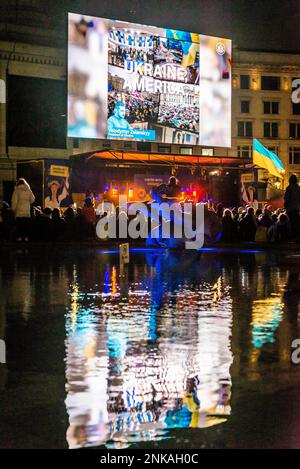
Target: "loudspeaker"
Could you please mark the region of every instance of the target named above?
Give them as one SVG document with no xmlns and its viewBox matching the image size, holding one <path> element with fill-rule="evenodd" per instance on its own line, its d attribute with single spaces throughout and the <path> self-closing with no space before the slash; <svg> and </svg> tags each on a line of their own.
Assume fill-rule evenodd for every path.
<svg viewBox="0 0 300 469">
<path fill-rule="evenodd" d="M 209 176 L 209 196 L 217 203 L 223 203 L 225 207 L 234 207 L 239 205 L 239 190 L 238 177 L 237 173 L 232 171 L 227 174 L 224 174 L 220 176 Z"/>
</svg>

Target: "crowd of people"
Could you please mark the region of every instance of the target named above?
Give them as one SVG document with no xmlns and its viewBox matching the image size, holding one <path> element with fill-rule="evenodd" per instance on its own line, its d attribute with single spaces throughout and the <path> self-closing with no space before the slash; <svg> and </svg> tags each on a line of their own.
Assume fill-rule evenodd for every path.
<svg viewBox="0 0 300 469">
<path fill-rule="evenodd" d="M 158 103 L 153 100 L 149 98 L 140 97 L 132 95 L 128 95 L 125 99 L 126 115 L 126 119 L 130 124 L 135 123 L 152 122 L 156 122 L 158 114 Z M 120 94 L 116 92 L 110 92 L 108 98 L 108 117 L 112 116 L 114 111 L 115 105 L 120 99 Z"/>
<path fill-rule="evenodd" d="M 127 46 L 118 46 L 109 50 L 109 63 L 120 67 L 124 67 L 125 61 L 130 61 L 135 62 L 138 64 L 153 63 L 154 59 L 154 54 L 152 50 L 145 50 Z"/>
<path fill-rule="evenodd" d="M 12 197 L 11 206 L 6 202 L 2 202 L 2 208 L 0 214 L 0 240 L 9 242 L 16 241 L 68 241 L 90 239 L 95 238 L 95 226 L 97 219 L 93 202 L 91 197 L 87 197 L 84 206 L 76 209 L 72 204 L 62 213 L 61 209 L 47 207 L 43 209 L 39 206 L 34 206 L 35 197 L 28 184 L 22 177 L 17 183 Z"/>
<path fill-rule="evenodd" d="M 185 107 L 177 107 L 164 104 L 160 106 L 158 119 L 158 123 L 164 125 L 171 126 L 183 130 L 198 133 L 199 131 L 199 110 L 197 106 Z"/>
<path fill-rule="evenodd" d="M 34 205 L 35 197 L 26 181 L 21 178 L 17 183 L 12 198 L 10 206 L 7 202 L 3 202 L 0 216 L 0 240 L 9 242 L 16 241 L 63 241 L 96 240 L 96 224 L 100 217 L 95 206 L 94 196 L 89 193 L 82 208 L 75 208 L 72 204 L 62 212 L 58 207 L 52 210 L 48 207 L 44 209 Z M 300 242 L 300 189 L 296 176 L 292 175 L 290 179 L 290 183 L 285 192 L 285 207 L 274 210 L 270 204 L 266 204 L 262 209 L 256 209 L 251 205 L 232 208 L 228 208 L 220 203 L 216 206 L 212 203 L 205 204 L 206 216 L 209 215 L 208 219 L 212 220 L 218 234 L 215 238 L 224 243 L 255 242 L 261 243 L 270 242 Z M 173 199 L 179 196 L 179 187 L 176 183 L 176 178 L 171 176 L 169 184 L 164 188 Z M 119 216 L 117 206 L 115 215 Z"/>
<path fill-rule="evenodd" d="M 216 214 L 222 220 L 222 230 L 221 241 L 228 243 L 234 243 L 239 241 L 254 242 L 290 242 L 288 241 L 300 242 L 300 188 L 296 176 L 292 175 L 289 181 L 289 185 L 286 190 L 284 198 L 284 207 L 274 210 L 271 204 L 267 204 L 261 209 L 256 209 L 252 206 L 234 208 L 231 210 L 219 204 L 216 210 Z"/>
<path fill-rule="evenodd" d="M 273 210 L 271 205 L 266 204 L 264 208 L 255 210 L 252 206 L 235 208 L 231 210 L 218 206 L 217 212 L 221 215 L 222 230 L 220 240 L 225 243 L 235 243 L 240 241 L 247 242 L 287 242 L 293 240 L 291 227 L 289 219 L 285 211 L 281 209 Z"/>
</svg>

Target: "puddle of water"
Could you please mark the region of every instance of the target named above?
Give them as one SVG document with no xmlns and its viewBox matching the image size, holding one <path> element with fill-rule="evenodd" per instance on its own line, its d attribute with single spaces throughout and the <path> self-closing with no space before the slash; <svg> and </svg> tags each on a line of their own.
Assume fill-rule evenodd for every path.
<svg viewBox="0 0 300 469">
<path fill-rule="evenodd" d="M 74 448 L 104 445 L 109 448 L 125 448 L 134 445 L 169 445 L 240 446 L 235 440 L 239 434 L 250 446 L 254 441 L 242 420 L 249 396 L 258 400 L 300 382 L 300 372 L 290 363 L 290 344 L 299 334 L 299 295 L 291 292 L 291 285 L 295 286 L 297 266 L 288 266 L 273 254 L 207 251 L 199 253 L 181 253 L 143 250 L 132 252 L 130 265 L 120 272 L 117 252 L 83 250 L 77 253 L 48 252 L 46 258 L 34 258 L 25 252 L 12 254 L 1 267 L 0 295 L 2 299 L 0 313 L 0 336 L 7 336 L 8 349 L 11 353 L 5 368 L 0 369 L 4 399 L 0 425 L 9 426 L 1 446 L 65 447 Z M 32 433 L 22 437 L 15 432 L 14 425 L 26 426 L 21 419 L 27 406 L 29 414 L 36 413 Z M 36 435 L 39 425 L 38 407 L 44 409 L 44 426 L 40 436 Z M 51 397 L 41 381 L 46 375 L 52 393 Z M 58 436 L 49 435 L 54 430 Z"/>
</svg>

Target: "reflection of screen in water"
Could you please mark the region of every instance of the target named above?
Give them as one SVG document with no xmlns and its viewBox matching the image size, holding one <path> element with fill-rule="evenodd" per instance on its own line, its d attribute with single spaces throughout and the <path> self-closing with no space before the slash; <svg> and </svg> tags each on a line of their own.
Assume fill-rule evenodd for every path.
<svg viewBox="0 0 300 469">
<path fill-rule="evenodd" d="M 230 413 L 231 382 L 230 371 L 232 356 L 230 345 L 232 314 L 232 305 L 228 290 L 222 286 L 221 278 L 212 273 L 211 266 L 203 259 L 197 268 L 202 272 L 203 279 L 191 288 L 184 284 L 182 271 L 178 270 L 184 260 L 174 254 L 148 258 L 149 265 L 136 267 L 133 282 L 119 276 L 116 267 L 112 265 L 103 267 L 102 272 L 104 283 L 102 291 L 98 288 L 87 296 L 81 294 L 75 279 L 70 290 L 70 306 L 67 321 L 66 361 L 67 391 L 66 404 L 70 422 L 67 434 L 69 446 L 73 448 L 82 446 L 106 444 L 113 447 L 125 447 L 136 441 L 156 440 L 167 436 L 170 428 L 201 428 L 223 423 Z M 214 305 L 209 315 L 206 304 Z"/>
</svg>

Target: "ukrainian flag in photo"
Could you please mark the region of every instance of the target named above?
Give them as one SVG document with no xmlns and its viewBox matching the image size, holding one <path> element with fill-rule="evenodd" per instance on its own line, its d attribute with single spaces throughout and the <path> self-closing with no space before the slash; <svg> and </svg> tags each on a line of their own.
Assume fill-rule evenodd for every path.
<svg viewBox="0 0 300 469">
<path fill-rule="evenodd" d="M 166 29 L 166 38 L 170 39 L 174 39 L 180 41 L 182 46 L 183 53 L 182 64 L 181 62 L 182 67 L 186 68 L 186 67 L 194 65 L 196 59 L 196 55 L 199 50 L 200 37 L 199 34 L 178 30 Z"/>
<path fill-rule="evenodd" d="M 199 50 L 199 44 L 193 43 L 182 42 L 182 44 L 183 56 L 181 65 L 186 68 L 186 67 L 194 65 L 194 64 L 196 60 L 196 55 Z"/>
<path fill-rule="evenodd" d="M 199 43 L 200 41 L 200 35 L 196 33 L 189 32 L 178 30 L 170 29 L 166 29 L 166 38 L 171 39 L 175 39 L 181 41 Z"/>
<path fill-rule="evenodd" d="M 283 174 L 285 170 L 282 162 L 278 156 L 274 153 L 269 150 L 265 147 L 257 139 L 253 139 L 253 163 L 258 166 L 267 170 L 269 173 L 278 178 L 283 178 Z"/>
</svg>

